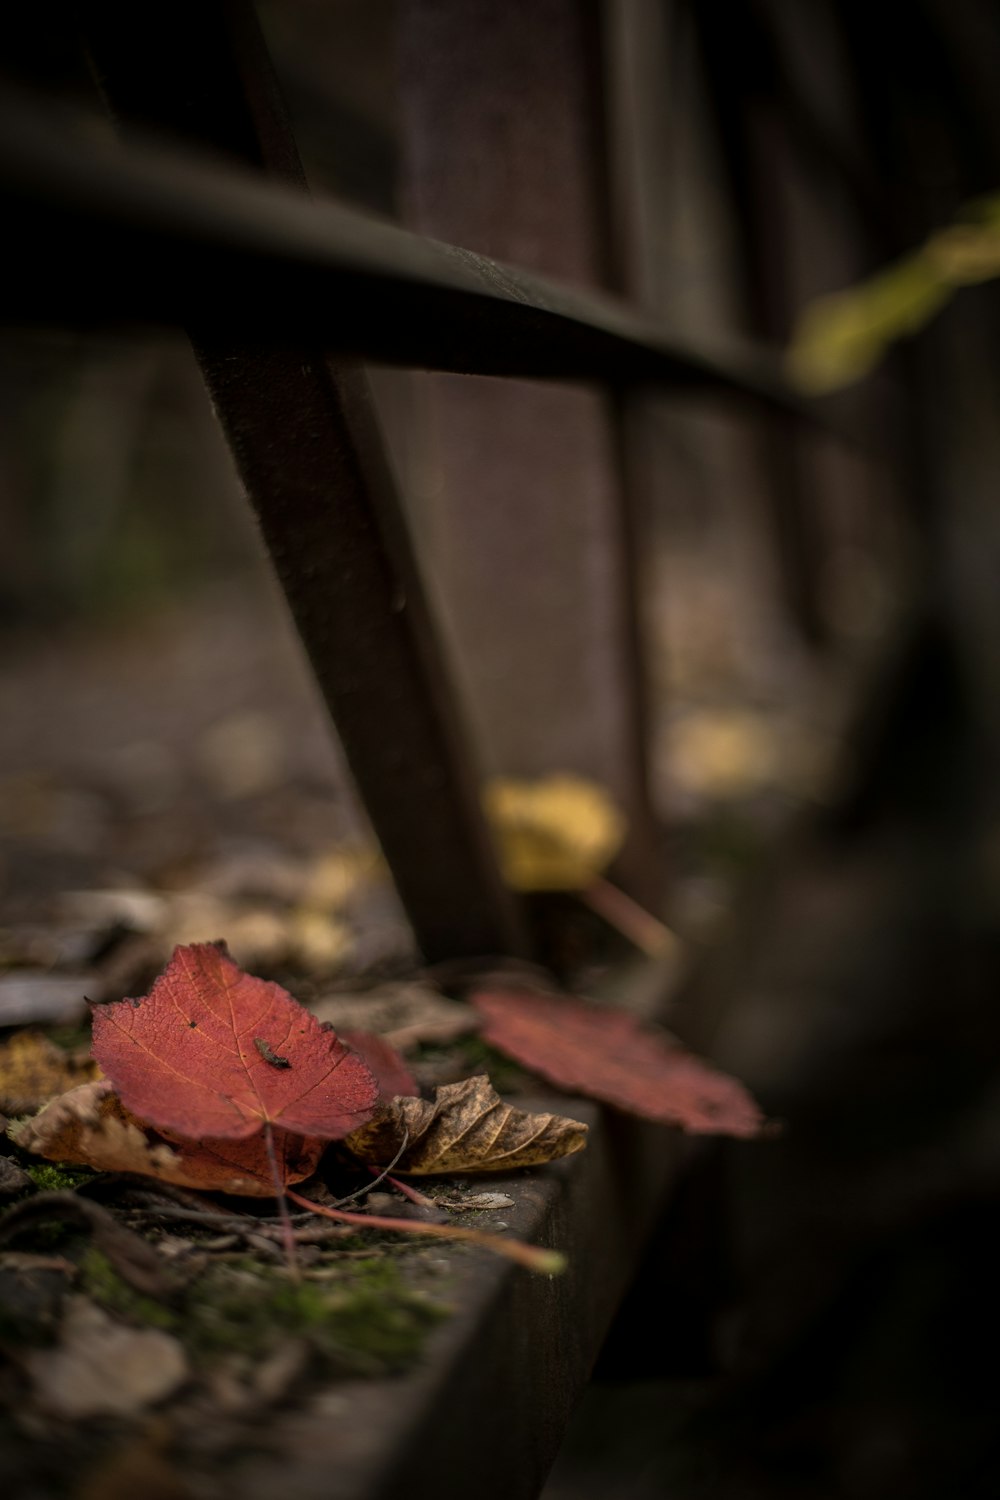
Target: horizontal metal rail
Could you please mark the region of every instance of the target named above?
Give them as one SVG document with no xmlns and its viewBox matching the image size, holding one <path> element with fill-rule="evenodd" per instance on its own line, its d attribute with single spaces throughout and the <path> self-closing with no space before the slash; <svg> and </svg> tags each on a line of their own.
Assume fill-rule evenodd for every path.
<svg viewBox="0 0 1000 1500">
<path fill-rule="evenodd" d="M 719 352 L 696 349 L 614 300 L 553 282 L 457 247 L 415 235 L 338 204 L 312 201 L 302 191 L 154 145 L 124 147 L 109 138 L 99 118 L 10 92 L 0 103 L 0 201 L 4 203 L 6 272 L 0 291 L 0 321 L 10 324 L 89 326 L 129 323 L 204 327 L 247 335 L 247 306 L 253 306 L 253 335 L 260 341 L 309 341 L 376 362 L 480 375 L 664 385 L 673 388 L 734 394 L 816 419 L 783 385 L 775 361 L 759 351 Z"/>
</svg>

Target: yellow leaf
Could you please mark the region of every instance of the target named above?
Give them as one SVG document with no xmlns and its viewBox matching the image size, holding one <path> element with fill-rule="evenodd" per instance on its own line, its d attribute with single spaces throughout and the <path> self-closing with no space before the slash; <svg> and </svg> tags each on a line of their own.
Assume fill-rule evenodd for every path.
<svg viewBox="0 0 1000 1500">
<path fill-rule="evenodd" d="M 789 378 L 801 391 L 816 395 L 839 389 L 863 377 L 880 361 L 893 341 L 922 329 L 959 288 L 1000 275 L 1000 196 L 993 195 L 965 204 L 956 223 L 935 232 L 919 249 L 854 287 L 813 300 L 800 315 L 788 353 Z"/>
<path fill-rule="evenodd" d="M 529 1114 L 502 1101 L 484 1074 L 437 1088 L 434 1101 L 405 1097 L 394 1098 L 371 1122 L 345 1137 L 344 1144 L 363 1161 L 382 1168 L 392 1162 L 408 1134 L 407 1146 L 394 1170 L 414 1175 L 502 1171 L 537 1165 L 583 1150 L 588 1127 L 581 1122 L 550 1114 Z"/>
<path fill-rule="evenodd" d="M 571 774 L 558 774 L 531 782 L 499 777 L 487 784 L 484 795 L 486 813 L 498 843 L 504 878 L 511 887 L 523 891 L 585 889 L 605 870 L 622 845 L 627 825 L 624 816 L 601 786 Z"/>
<path fill-rule="evenodd" d="M 856 287 L 816 299 L 805 308 L 795 330 L 788 358 L 789 372 L 794 384 L 809 394 L 820 394 L 841 388 L 863 377 L 879 362 L 892 342 L 923 327 L 952 296 L 952 289 L 939 267 L 920 251 Z"/>
<path fill-rule="evenodd" d="M 765 716 L 752 710 L 735 707 L 694 709 L 675 722 L 670 733 L 670 769 L 674 782 L 687 793 L 712 799 L 740 798 L 776 780 L 780 765 L 780 743 L 778 727 Z"/>
</svg>

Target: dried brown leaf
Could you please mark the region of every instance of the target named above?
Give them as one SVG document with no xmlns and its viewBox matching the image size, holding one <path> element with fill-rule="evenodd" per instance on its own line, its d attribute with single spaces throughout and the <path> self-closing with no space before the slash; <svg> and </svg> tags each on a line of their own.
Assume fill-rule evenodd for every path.
<svg viewBox="0 0 1000 1500">
<path fill-rule="evenodd" d="M 98 1080 L 69 1091 L 11 1132 L 19 1147 L 48 1159 L 90 1166 L 98 1170 L 136 1173 L 195 1190 L 227 1192 L 247 1196 L 274 1197 L 274 1185 L 263 1138 L 183 1140 L 157 1132 L 127 1112 L 108 1080 Z M 306 1180 L 315 1170 L 326 1143 L 274 1129 L 274 1148 L 285 1183 Z"/>
<path fill-rule="evenodd" d="M 550 1114 L 530 1114 L 502 1101 L 485 1075 L 480 1075 L 438 1088 L 434 1101 L 397 1096 L 369 1123 L 344 1139 L 350 1150 L 368 1164 L 382 1167 L 392 1162 L 408 1132 L 408 1144 L 394 1171 L 417 1176 L 458 1172 L 491 1172 L 538 1165 L 583 1149 L 588 1127 L 581 1122 Z"/>
</svg>

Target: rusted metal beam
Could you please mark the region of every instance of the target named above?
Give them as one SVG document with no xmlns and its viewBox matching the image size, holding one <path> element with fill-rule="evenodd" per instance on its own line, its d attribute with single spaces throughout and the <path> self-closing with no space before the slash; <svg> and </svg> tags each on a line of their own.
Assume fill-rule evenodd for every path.
<svg viewBox="0 0 1000 1500">
<path fill-rule="evenodd" d="M 422 237 L 332 202 L 316 202 L 290 187 L 223 169 L 194 155 L 130 142 L 127 150 L 107 138 L 94 118 L 9 92 L 0 101 L 0 197 L 5 209 L 5 276 L 0 284 L 0 323 L 97 327 L 119 324 L 184 325 L 192 320 L 221 332 L 245 332 L 249 305 L 258 339 L 303 340 L 382 363 L 474 374 L 621 384 L 648 383 L 683 391 L 733 396 L 794 412 L 812 424 L 818 420 L 814 406 L 799 402 L 784 385 L 775 359 L 751 347 L 697 348 L 611 297 L 567 286 L 458 247 Z"/>
<path fill-rule="evenodd" d="M 364 802 L 421 947 L 427 957 L 524 950 L 519 914 L 501 879 L 479 803 L 479 789 L 362 371 L 327 359 L 317 342 L 264 344 L 257 329 L 262 290 L 249 277 L 243 288 L 242 332 L 219 333 L 190 281 L 191 304 L 183 313 L 204 377 Z M 114 0 L 80 6 L 87 43 L 111 108 L 126 136 L 139 125 L 198 143 L 229 158 L 305 185 L 298 157 L 251 7 L 222 5 L 137 7 Z"/>
</svg>

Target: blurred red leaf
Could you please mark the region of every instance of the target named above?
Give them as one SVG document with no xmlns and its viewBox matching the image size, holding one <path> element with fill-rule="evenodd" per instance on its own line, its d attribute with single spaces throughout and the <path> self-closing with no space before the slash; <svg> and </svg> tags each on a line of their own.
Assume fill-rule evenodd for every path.
<svg viewBox="0 0 1000 1500">
<path fill-rule="evenodd" d="M 365 1063 L 280 986 L 243 973 L 220 945 L 198 944 L 178 948 L 147 997 L 93 1008 L 93 1054 L 127 1109 L 144 1122 L 187 1138 L 246 1138 L 269 1126 L 320 1139 L 338 1139 L 368 1121 L 378 1098 L 378 1083 Z"/>
<path fill-rule="evenodd" d="M 663 1034 L 645 1026 L 629 1014 L 558 995 L 498 990 L 473 994 L 470 1001 L 484 1019 L 483 1039 L 559 1087 L 583 1094 L 654 1121 L 676 1125 L 691 1133 L 732 1135 L 747 1138 L 759 1134 L 764 1124 L 762 1113 L 745 1087 Z"/>
<path fill-rule="evenodd" d="M 358 1053 L 376 1078 L 382 1098 L 387 1101 L 399 1096 L 419 1097 L 420 1089 L 399 1052 L 383 1037 L 374 1033 L 358 1030 L 340 1032 L 341 1040 Z"/>
</svg>

